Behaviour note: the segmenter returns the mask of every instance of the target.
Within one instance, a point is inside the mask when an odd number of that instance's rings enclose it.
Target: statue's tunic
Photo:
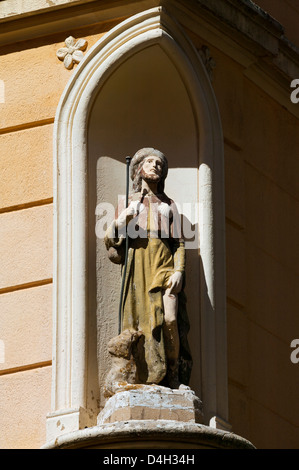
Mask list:
[[[185,272],[185,250],[184,241],[180,234],[180,221],[176,206],[165,194],[141,197],[141,193],[136,193],[130,200],[142,200],[142,209],[138,217],[132,220],[127,227],[129,236],[129,246],[123,302],[122,330],[132,328],[142,331],[145,337],[144,350],[145,367],[143,372],[142,383],[161,383],[167,373],[167,364],[163,334],[163,322],[164,318],[163,295],[168,286],[170,276],[176,271]],[[189,325],[186,310],[186,300],[184,290],[178,294],[178,325],[180,340],[179,380],[183,383],[188,384],[191,368],[191,357],[186,337],[189,329]],[[124,235],[116,232],[115,221],[106,232],[105,241],[107,249],[111,247],[119,248],[124,242]],[[118,207],[118,214],[122,210]]]

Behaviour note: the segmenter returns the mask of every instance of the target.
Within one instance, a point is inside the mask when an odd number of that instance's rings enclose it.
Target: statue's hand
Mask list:
[[[170,277],[168,287],[169,290],[170,288],[169,294],[176,294],[180,292],[182,288],[183,279],[183,275],[181,272],[177,271]]]
[[[138,201],[132,201],[129,205],[119,216],[116,222],[119,229],[123,228],[124,226],[128,224],[131,219],[135,217],[144,209],[144,205],[142,204],[137,200]]]

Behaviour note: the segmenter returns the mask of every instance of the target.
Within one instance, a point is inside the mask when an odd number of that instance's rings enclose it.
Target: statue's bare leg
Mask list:
[[[178,370],[179,348],[180,347],[178,329],[177,323],[178,301],[178,296],[175,294],[170,294],[170,289],[168,289],[163,293],[164,316],[164,321],[163,330],[165,343],[165,347],[167,359],[167,377],[170,388],[179,388],[180,385],[178,375]]]

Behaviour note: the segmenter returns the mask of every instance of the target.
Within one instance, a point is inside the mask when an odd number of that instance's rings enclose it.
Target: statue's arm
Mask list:
[[[126,226],[133,216],[132,203],[130,203],[129,207],[125,209],[125,203],[122,198],[119,203],[115,213],[115,217],[111,224],[105,232],[104,241],[107,250],[112,247],[117,247],[121,246],[125,237],[125,228]]]
[[[178,294],[182,290],[183,284],[183,280],[185,269],[185,247],[183,241],[175,240],[174,243],[174,252],[173,256],[174,260],[174,272],[169,279],[169,283],[168,287],[170,290],[169,294]]]
[[[124,244],[123,242],[125,238],[124,232],[119,225],[119,214],[123,214],[124,210],[124,202],[121,200],[118,205],[114,219],[110,225],[107,229],[104,236],[104,241],[106,248],[108,252],[108,257],[113,263],[118,264],[124,264]]]
[[[176,204],[171,200],[172,217],[171,230],[170,232],[172,237],[172,248],[174,260],[174,270],[178,272],[185,273],[185,244],[184,237],[182,231],[181,217],[178,211]]]
[[[174,271],[184,273],[185,271],[185,258],[186,260],[185,251],[185,245],[184,241],[176,239],[173,242],[173,249],[174,267]]]
[[[182,289],[185,270],[185,243],[182,235],[181,226],[181,220],[176,206],[173,200],[171,205],[173,217],[171,230],[172,238],[172,247],[174,266],[174,272],[170,278],[169,282],[170,294],[175,294],[179,293]]]
[[[107,250],[108,250],[108,257],[113,263],[118,264],[123,264],[125,255],[124,250],[124,244],[123,242],[126,237],[126,227],[132,218],[134,218],[140,209],[140,205],[139,201],[131,201],[128,207],[124,209],[124,204],[122,200],[117,209],[116,213],[115,218],[111,224],[106,231],[104,238],[104,242]]]
[[[122,243],[124,238],[123,236],[118,234],[117,220],[115,219],[108,228],[105,233],[104,240],[105,245],[108,251],[110,247],[117,247],[121,246]]]

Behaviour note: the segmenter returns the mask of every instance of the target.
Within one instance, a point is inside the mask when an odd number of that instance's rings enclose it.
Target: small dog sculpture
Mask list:
[[[105,398],[108,398],[115,394],[117,390],[121,390],[129,384],[135,384],[144,383],[142,378],[146,372],[144,369],[145,362],[143,358],[144,354],[144,350],[143,346],[144,342],[144,336],[142,332],[131,329],[126,329],[118,336],[111,339],[108,344],[108,351],[112,358],[112,366],[106,377],[104,392]]]

